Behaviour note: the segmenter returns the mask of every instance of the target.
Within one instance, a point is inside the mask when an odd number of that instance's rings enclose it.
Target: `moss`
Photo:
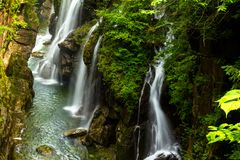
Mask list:
[[[73,40],[80,46],[84,44],[86,36],[88,33],[90,29],[96,22],[95,19],[94,21],[88,22],[83,25],[75,30],[73,34]]]

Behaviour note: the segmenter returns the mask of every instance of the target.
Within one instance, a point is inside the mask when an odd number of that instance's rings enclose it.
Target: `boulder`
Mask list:
[[[45,53],[39,52],[33,52],[31,55],[34,57],[39,58],[43,58],[44,54]]]
[[[38,153],[44,156],[48,156],[46,157],[52,156],[56,153],[55,149],[53,147],[46,145],[42,145],[38,147],[37,146],[36,150]]]
[[[87,129],[83,128],[73,128],[75,129],[70,129],[66,131],[63,133],[64,137],[81,137],[86,135],[87,133]]]
[[[152,155],[144,159],[145,160],[181,160],[181,158],[177,152],[176,151],[160,150],[158,151]]]

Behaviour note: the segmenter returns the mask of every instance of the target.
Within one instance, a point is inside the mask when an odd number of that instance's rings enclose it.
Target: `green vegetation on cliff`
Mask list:
[[[150,17],[153,16],[140,11],[142,11],[151,9],[151,0],[125,1],[127,0],[116,3],[110,8],[98,11],[99,17],[103,17],[103,21],[101,28],[104,34],[104,38],[100,52],[99,70],[103,73],[104,80],[109,84],[117,99],[121,100],[124,106],[127,106],[130,110],[137,105],[140,91],[146,73],[148,69],[148,66],[151,62],[154,56],[154,46],[160,45],[162,42],[161,37],[157,36],[161,33],[159,29],[154,26],[158,22]]]
[[[0,24],[0,35],[3,34],[3,31],[7,30],[9,35],[8,34],[8,38],[12,39],[15,34],[17,30],[17,29],[22,28],[37,26],[38,24],[38,19],[36,14],[33,8],[35,7],[36,1],[37,0],[1,0],[0,3],[0,7],[1,15],[3,18],[2,22]]]
[[[133,108],[138,102],[139,94],[142,83],[149,64],[153,63],[154,59],[154,47],[161,47],[167,45],[166,49],[161,52],[159,56],[166,55],[171,55],[166,61],[165,67],[166,73],[166,79],[170,101],[170,107],[175,108],[178,116],[181,121],[178,125],[181,133],[182,146],[183,150],[183,159],[215,159],[224,157],[227,158],[231,152],[231,144],[228,150],[223,151],[222,146],[212,145],[207,145],[208,142],[205,136],[208,131],[207,126],[220,124],[224,116],[214,101],[218,99],[221,94],[229,88],[229,84],[221,67],[223,65],[233,64],[238,58],[237,49],[240,32],[236,29],[240,26],[239,21],[239,0],[219,0],[215,1],[207,0],[186,0],[182,1],[172,0],[140,0],[132,1],[128,0],[122,1],[115,1],[110,8],[97,10],[97,15],[103,18],[103,22],[100,28],[104,34],[104,38],[100,52],[99,70],[103,73],[103,79],[107,82],[117,98],[126,106]],[[163,44],[168,37],[166,36],[168,31],[176,37],[170,44]],[[229,72],[236,72],[233,69],[228,67]],[[154,15],[160,17],[160,19],[154,19]]]

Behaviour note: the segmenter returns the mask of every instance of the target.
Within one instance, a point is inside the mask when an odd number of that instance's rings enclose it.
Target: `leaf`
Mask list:
[[[217,127],[213,126],[208,126],[208,129],[212,131],[216,131],[217,129]]]
[[[217,101],[218,103],[219,101],[219,105],[222,110],[224,110],[224,111],[226,115],[227,116],[229,112],[233,110],[237,110],[240,109],[240,90],[238,89],[233,89],[235,90],[231,90],[225,94],[222,98]]]
[[[227,9],[227,7],[225,5],[221,5],[217,7],[217,11],[219,12],[223,11],[221,12],[225,12]]]
[[[220,141],[225,141],[236,142],[240,143],[240,123],[235,124],[231,124],[223,123],[225,124],[221,124],[219,127],[213,126],[209,126],[210,131],[211,130],[206,136],[209,142],[210,143],[214,143]]]
[[[221,131],[211,131],[213,132],[209,132],[207,135],[207,138],[210,144],[211,143],[215,143],[216,142],[225,140],[226,138],[225,134]]]

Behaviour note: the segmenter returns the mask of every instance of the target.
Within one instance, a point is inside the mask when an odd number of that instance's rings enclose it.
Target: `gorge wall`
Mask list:
[[[1,0],[0,15],[0,160],[12,159],[12,151],[14,150],[14,146],[18,143],[22,128],[25,126],[23,122],[25,115],[25,110],[31,105],[34,94],[32,87],[33,83],[33,79],[32,74],[30,70],[27,65],[27,61],[31,53],[31,51],[34,45],[35,39],[37,32],[36,14],[34,10],[34,3],[32,4],[25,2],[16,2],[8,1],[2,2]],[[16,10],[14,10],[10,7],[15,3]]]

